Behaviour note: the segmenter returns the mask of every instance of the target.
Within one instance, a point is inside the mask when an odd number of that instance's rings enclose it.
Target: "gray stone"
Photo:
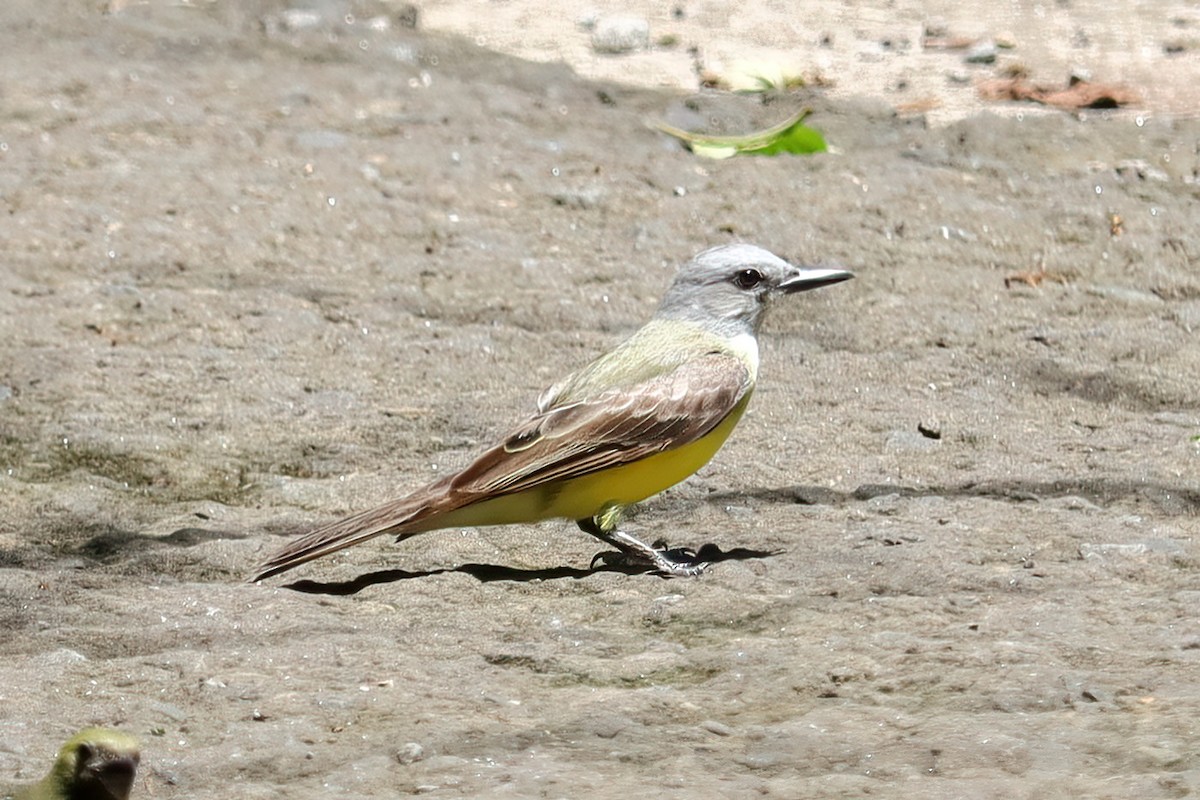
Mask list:
[[[593,50],[598,53],[609,54],[621,54],[649,48],[650,34],[649,22],[643,17],[621,15],[602,18],[596,21],[591,40]]]
[[[965,54],[964,59],[967,63],[976,64],[991,64],[995,62],[997,57],[997,46],[994,40],[988,38],[980,40],[972,45]]]
[[[1086,291],[1092,295],[1132,305],[1146,305],[1161,306],[1164,302],[1159,296],[1144,290],[1112,285],[1094,285],[1086,287]]]
[[[700,727],[704,730],[718,736],[725,737],[732,735],[734,731],[730,726],[715,720],[706,720],[700,723]]]
[[[420,744],[413,742],[408,742],[397,749],[394,755],[399,764],[410,765],[424,759],[424,749]]]
[[[934,450],[939,444],[937,440],[928,438],[915,430],[897,430],[888,435],[885,445],[885,450],[889,452],[928,452]]]

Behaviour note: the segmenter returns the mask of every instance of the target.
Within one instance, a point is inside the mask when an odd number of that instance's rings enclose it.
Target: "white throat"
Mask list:
[[[740,357],[744,359],[751,373],[752,378],[756,378],[759,365],[759,350],[756,337],[753,333],[747,331],[737,334],[728,340],[729,348]]]

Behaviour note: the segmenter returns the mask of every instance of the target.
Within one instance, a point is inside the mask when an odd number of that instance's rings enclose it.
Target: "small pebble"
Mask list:
[[[395,20],[401,27],[412,29],[416,29],[419,24],[419,18],[420,12],[418,6],[412,3],[403,3],[396,8],[394,12]]]
[[[177,722],[184,722],[188,716],[186,711],[175,705],[169,703],[158,701],[148,703],[148,709],[151,711],[166,717],[172,721]]]
[[[894,493],[870,498],[866,504],[868,509],[877,514],[884,516],[891,516],[895,515],[899,512],[902,499],[898,493]]]
[[[304,9],[286,9],[278,15],[279,26],[285,31],[292,32],[317,28],[322,22],[321,16],[318,12]]]
[[[576,20],[576,25],[578,29],[587,32],[593,31],[596,27],[599,17],[598,12],[594,9],[588,9],[581,14]]]
[[[1092,79],[1092,71],[1080,65],[1075,65],[1070,69],[1069,78],[1069,83],[1072,85],[1082,82],[1090,82]]]
[[[630,727],[632,723],[627,717],[615,714],[602,712],[593,716],[587,723],[587,729],[598,738],[609,740],[614,738],[622,731]]]
[[[777,768],[782,763],[787,763],[791,760],[789,756],[777,752],[764,750],[758,752],[748,753],[735,759],[735,762],[751,770],[769,770]]]
[[[408,742],[397,749],[394,755],[398,763],[405,765],[410,765],[423,759],[425,754],[423,748],[420,744],[413,742]]]
[[[937,440],[942,438],[942,432],[940,422],[935,418],[929,418],[918,423],[917,428],[918,432],[927,438]]]
[[[948,38],[950,35],[948,24],[944,18],[935,17],[928,20],[924,23],[924,36],[929,38],[942,39]]]
[[[729,736],[733,734],[733,729],[727,725],[718,721],[712,720],[706,720],[700,723],[700,727],[705,730],[718,736],[725,737]]]
[[[888,435],[884,445],[885,451],[890,452],[930,452],[939,446],[919,432],[908,430],[898,430],[892,432]]]
[[[594,52],[608,54],[622,54],[649,48],[650,36],[649,22],[644,18],[633,16],[612,16],[597,20],[592,33],[591,44]]]
[[[991,39],[983,39],[972,45],[967,51],[964,59],[967,63],[976,64],[991,64],[995,62],[997,57],[997,46],[995,41]]]
[[[1165,303],[1162,298],[1151,292],[1125,286],[1107,285],[1091,285],[1083,287],[1088,294],[1131,305],[1161,306]]]
[[[1153,166],[1144,159],[1126,159],[1114,163],[1114,171],[1123,178],[1135,178],[1141,180],[1152,180],[1166,182],[1170,180],[1169,174]]]

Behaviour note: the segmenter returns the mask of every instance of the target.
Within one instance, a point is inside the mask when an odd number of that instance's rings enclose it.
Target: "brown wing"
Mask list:
[[[467,496],[482,497],[523,491],[546,483],[580,477],[696,441],[717,426],[736,406],[749,388],[750,373],[743,361],[726,354],[714,353],[686,363],[672,371],[631,387],[607,391],[594,398],[543,411],[511,432],[503,442],[482,454],[451,480],[450,489]]]
[[[438,517],[484,499],[514,493],[552,482],[579,477],[693,442],[711,431],[733,410],[749,390],[750,374],[746,365],[734,356],[714,353],[693,360],[659,376],[631,387],[607,391],[587,400],[542,411],[511,432],[501,443],[484,452],[462,471],[384,505],[312,530],[294,541],[262,563],[254,580],[259,580],[386,533],[403,535],[436,528]]]

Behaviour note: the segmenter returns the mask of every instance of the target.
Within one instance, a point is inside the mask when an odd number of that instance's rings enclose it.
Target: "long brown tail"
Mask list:
[[[448,479],[444,479],[397,500],[317,528],[303,535],[280,550],[261,564],[251,582],[259,581],[281,573],[307,562],[339,551],[380,535],[414,533],[428,529],[429,520],[457,506],[445,504]]]

